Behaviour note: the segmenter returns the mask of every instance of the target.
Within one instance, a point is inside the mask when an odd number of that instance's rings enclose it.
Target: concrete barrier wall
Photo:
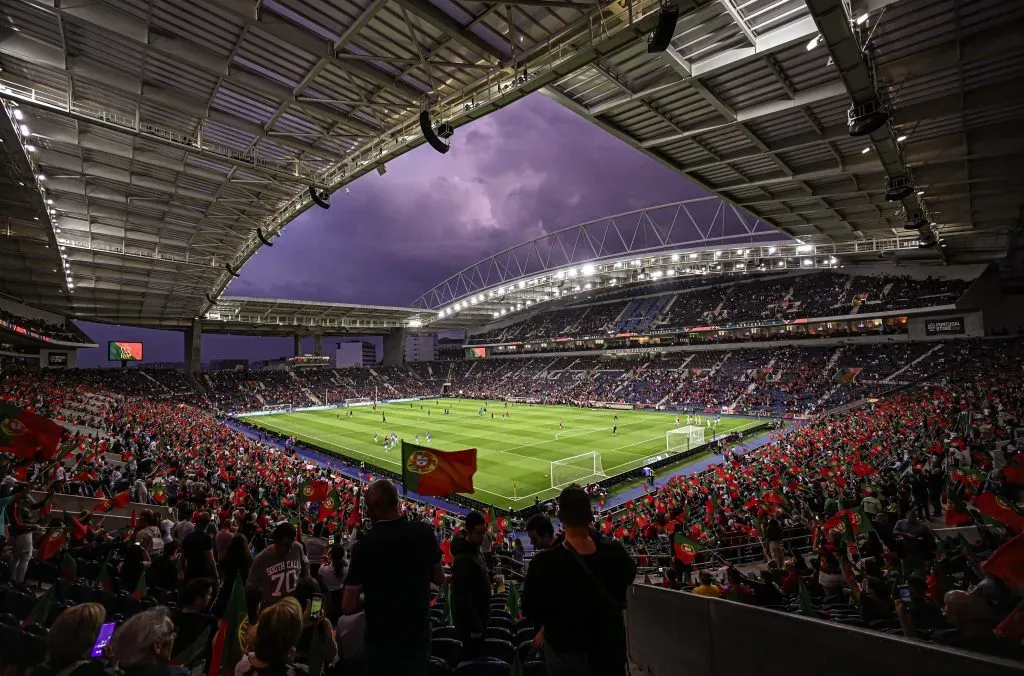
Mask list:
[[[767,673],[784,673],[788,676],[820,676],[829,672],[866,675],[887,673],[924,674],[931,676],[963,676],[967,674],[985,674],[989,676],[1024,676],[1024,664],[995,658],[988,658],[887,634],[807,618],[797,615],[643,585],[634,585],[628,595],[627,614],[630,660],[643,673],[659,676],[763,676]]]

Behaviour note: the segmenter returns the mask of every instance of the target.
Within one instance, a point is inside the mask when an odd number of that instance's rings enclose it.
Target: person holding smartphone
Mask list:
[[[310,646],[312,645],[314,634],[319,631],[325,642],[324,666],[330,664],[337,655],[337,647],[332,626],[323,611],[323,597],[316,581],[312,578],[307,577],[299,580],[294,591],[293,595],[303,609],[303,629],[296,647],[296,661],[303,664],[308,664]]]
[[[47,659],[31,671],[33,676],[114,676],[115,671],[105,658],[105,650],[113,634],[115,625],[106,621],[106,609],[99,603],[84,603],[64,610],[53,623],[47,636]]]

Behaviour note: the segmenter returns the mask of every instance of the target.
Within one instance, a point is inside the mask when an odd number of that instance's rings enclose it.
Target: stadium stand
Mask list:
[[[804,406],[812,379],[831,384],[828,372],[860,363],[863,382],[878,384],[929,357],[926,380],[857,408],[774,434],[771,443],[748,454],[726,454],[725,463],[697,475],[679,478],[599,516],[598,529],[626,546],[645,581],[881,632],[900,633],[941,644],[994,655],[1019,656],[1019,646],[992,633],[997,624],[1014,613],[1015,600],[999,579],[1001,554],[993,555],[1024,520],[1011,506],[1020,480],[1021,457],[1011,441],[1022,410],[1018,375],[1024,365],[1024,345],[1015,340],[922,344],[702,352],[606,368],[595,358],[504,360],[459,365],[456,383],[488,392],[559,391],[570,397],[594,391],[600,382],[628,380],[634,396],[648,400],[673,387],[671,374],[700,369],[698,405],[728,401],[752,383],[783,402]],[[40,540],[0,565],[0,579],[14,580],[0,595],[4,610],[19,619],[31,613],[34,630],[18,628],[19,638],[65,630],[57,617],[94,598],[114,622],[122,622],[159,603],[175,605],[177,575],[165,565],[196,542],[185,538],[197,509],[213,515],[209,539],[223,580],[231,565],[229,540],[258,552],[271,543],[275,523],[295,507],[293,495],[301,482],[326,479],[342,498],[342,508],[321,519],[319,502],[300,509],[305,548],[327,554],[310,572],[325,585],[332,580],[328,537],[360,529],[362,482],[309,462],[291,445],[275,446],[235,431],[204,410],[178,400],[186,382],[164,373],[135,369],[44,371],[7,369],[0,383],[8,401],[97,429],[91,436],[68,430],[65,442],[74,451],[61,462],[62,473],[51,475],[43,462],[23,465],[9,455],[0,461],[5,493],[45,472],[58,499],[92,499],[98,508],[74,516],[59,557]],[[216,401],[252,402],[247,392],[277,392],[301,379],[312,389],[336,373],[308,370],[289,372],[240,372],[233,376],[204,374]],[[362,387],[423,387],[439,363],[402,371],[358,369],[339,378]],[[402,501],[406,516],[429,526],[448,550],[459,518],[434,506]],[[513,522],[498,531],[491,564],[514,579],[522,561]],[[39,523],[53,532],[66,528],[64,519],[37,516],[39,503],[8,504],[8,523]],[[510,594],[523,595],[528,618],[511,617],[511,632],[529,634],[530,580],[509,586],[493,598],[504,618]],[[137,515],[125,534],[104,529],[105,512],[131,508]],[[443,598],[431,613],[436,637],[450,633]],[[980,539],[959,537],[954,527],[975,521],[996,526],[979,528]],[[329,619],[336,620],[341,610],[330,586],[325,586]],[[225,614],[231,589],[220,588],[211,607]],[[4,652],[5,664],[26,667],[27,654]],[[857,548],[843,544],[843,528],[855,528]],[[966,624],[972,611],[984,612],[983,623]],[[159,517],[168,507],[181,516],[177,522]],[[984,597],[960,591],[981,586]],[[759,368],[769,380],[749,380]],[[900,601],[904,587],[912,602]]]
[[[624,292],[628,300],[580,306],[539,313],[513,324],[470,336],[472,344],[487,344],[564,336],[585,336],[622,333],[640,333],[706,325],[779,319],[792,320],[842,316],[867,312],[883,312],[954,304],[970,284],[967,280],[935,278],[915,279],[907,276],[885,275],[872,276],[844,274],[838,271],[822,271],[781,277],[738,280],[734,277],[707,277],[679,284],[675,293],[666,293],[663,287],[658,287],[659,293],[630,298],[645,291],[644,287]]]

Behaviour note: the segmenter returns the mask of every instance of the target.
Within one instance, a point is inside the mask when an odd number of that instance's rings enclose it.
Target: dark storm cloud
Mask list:
[[[403,305],[448,276],[486,256],[559,228],[615,213],[703,194],[691,183],[541,95],[535,95],[456,131],[452,151],[441,156],[425,145],[389,164],[387,175],[368,174],[350,185],[351,193],[335,192],[330,210],[311,209],[290,224],[272,249],[265,248],[242,269],[241,277],[228,288],[228,294]]]

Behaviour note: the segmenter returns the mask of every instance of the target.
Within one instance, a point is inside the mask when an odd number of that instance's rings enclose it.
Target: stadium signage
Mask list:
[[[12,332],[38,340],[56,345],[87,345],[90,343],[78,343],[67,341],[60,341],[34,332],[12,322],[4,320],[0,320],[0,327],[4,328]]]
[[[67,366],[68,362],[68,354],[63,352],[50,352],[47,357],[48,365],[52,367],[58,367]]]
[[[948,318],[926,321],[925,330],[927,336],[948,335],[965,334],[965,325],[963,316],[954,318]]]

